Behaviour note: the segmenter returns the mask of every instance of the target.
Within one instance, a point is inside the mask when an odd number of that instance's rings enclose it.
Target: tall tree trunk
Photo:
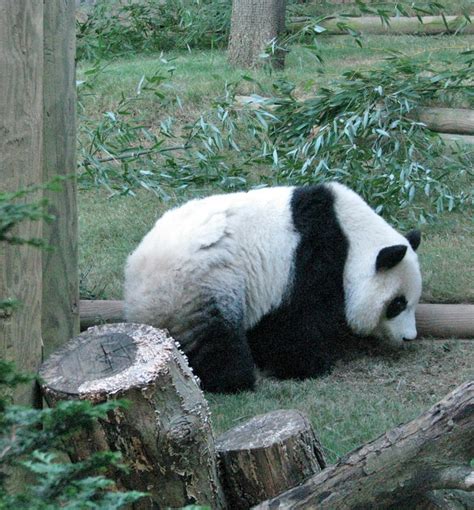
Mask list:
[[[259,67],[269,60],[261,57],[271,42],[280,37],[285,28],[285,20],[286,0],[233,0],[231,26],[228,53],[229,63],[243,67]],[[269,57],[272,66],[276,68],[284,68],[285,53],[280,50],[276,50]]]

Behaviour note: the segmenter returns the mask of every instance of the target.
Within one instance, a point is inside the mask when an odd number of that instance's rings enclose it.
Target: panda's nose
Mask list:
[[[417,335],[417,331],[415,330],[414,332],[407,335],[403,337],[403,341],[411,341],[416,339]]]

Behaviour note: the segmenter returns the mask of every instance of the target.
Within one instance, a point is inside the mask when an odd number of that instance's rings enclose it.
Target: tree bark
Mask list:
[[[292,410],[279,410],[255,417],[247,422],[224,433],[216,440],[216,446],[223,473],[223,483],[229,507],[236,510],[245,510],[256,504],[302,483],[309,477],[321,471],[326,466],[321,446],[308,420],[302,413]]]
[[[215,449],[207,403],[183,355],[179,352],[175,343],[165,332],[145,325],[118,324],[92,328],[73,339],[50,357],[41,367],[40,376],[44,382],[42,388],[46,399],[51,406],[64,399],[85,399],[95,403],[118,398],[128,399],[130,407],[110,412],[106,420],[100,420],[93,431],[77,436],[71,456],[74,461],[86,458],[93,452],[104,450],[120,451],[130,469],[129,473],[111,473],[121,487],[148,492],[152,497],[139,502],[136,508],[176,508],[196,503],[218,509],[225,508],[224,499],[218,478]]]
[[[228,52],[229,62],[234,65],[246,68],[258,67],[269,61],[274,68],[284,68],[285,52],[278,49],[267,58],[262,58],[262,54],[266,52],[267,47],[274,43],[278,44],[278,40],[285,30],[285,22],[286,0],[233,0],[232,7],[231,25]]]
[[[394,429],[348,454],[337,464],[323,471],[300,486],[256,507],[260,510],[295,509],[317,508],[321,510],[379,509],[414,508],[418,497],[431,490],[446,489],[474,490],[474,470],[469,464],[474,456],[474,380],[462,385],[418,418]]]

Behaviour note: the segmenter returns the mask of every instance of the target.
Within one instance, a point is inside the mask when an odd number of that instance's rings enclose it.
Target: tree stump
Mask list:
[[[307,418],[300,412],[293,410],[280,410],[255,417],[249,421],[226,432],[217,439],[216,446],[222,466],[224,488],[229,505],[234,510],[247,509],[254,505],[300,484],[326,466],[321,447]]]
[[[195,503],[218,509],[226,507],[218,478],[216,456],[207,403],[185,358],[179,351],[174,341],[163,331],[145,325],[129,324],[115,324],[95,327],[74,338],[54,354],[42,365],[40,376],[43,380],[42,388],[47,402],[53,406],[63,399],[84,399],[97,403],[112,399],[127,399],[130,404],[128,408],[111,411],[106,420],[99,420],[94,431],[77,436],[71,455],[73,461],[87,458],[92,452],[107,450],[120,451],[125,462],[130,468],[128,473],[112,474],[120,487],[148,492],[151,497],[137,504],[137,508],[159,508],[180,507]]]

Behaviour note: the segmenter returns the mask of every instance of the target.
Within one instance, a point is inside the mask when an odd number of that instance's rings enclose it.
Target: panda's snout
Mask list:
[[[417,335],[417,331],[415,329],[414,331],[409,333],[409,334],[403,336],[403,341],[406,342],[411,341],[416,339]]]

